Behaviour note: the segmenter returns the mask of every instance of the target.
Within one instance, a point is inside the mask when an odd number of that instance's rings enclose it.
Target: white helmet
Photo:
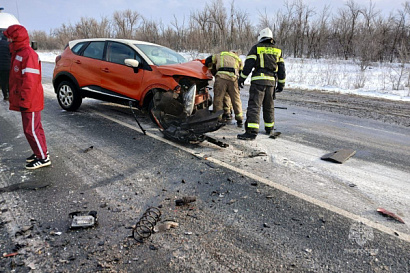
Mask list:
[[[271,29],[267,27],[267,28],[264,29],[260,31],[259,35],[258,36],[258,41],[261,41],[267,39],[273,39],[273,35]]]

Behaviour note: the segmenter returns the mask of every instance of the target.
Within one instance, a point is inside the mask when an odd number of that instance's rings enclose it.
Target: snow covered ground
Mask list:
[[[321,59],[317,60],[311,59],[305,59],[285,58],[285,64],[287,72],[286,88],[292,89],[313,90],[318,90],[328,92],[355,94],[365,96],[383,98],[393,100],[410,101],[410,63],[405,65],[384,63],[385,64],[374,63],[363,71],[360,70],[360,65],[353,61],[335,60]],[[45,62],[54,62],[59,52],[44,52],[38,51],[41,60]],[[180,53],[188,59],[193,59],[197,58],[201,59],[206,58],[209,54],[188,53]],[[250,84],[249,76],[245,84]],[[246,56],[242,55],[240,57],[244,60]]]

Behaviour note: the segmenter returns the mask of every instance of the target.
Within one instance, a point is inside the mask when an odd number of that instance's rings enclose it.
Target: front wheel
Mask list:
[[[64,109],[68,111],[73,111],[77,110],[80,106],[82,102],[82,98],[79,91],[73,83],[69,81],[63,81],[58,85],[57,94],[57,99],[59,103],[60,106]]]

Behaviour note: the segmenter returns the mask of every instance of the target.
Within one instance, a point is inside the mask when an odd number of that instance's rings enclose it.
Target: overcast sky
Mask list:
[[[53,29],[59,28],[63,23],[68,24],[74,24],[80,21],[81,17],[95,18],[99,21],[104,15],[110,18],[115,11],[122,11],[128,9],[138,12],[146,18],[157,21],[161,20],[166,26],[171,21],[175,15],[179,22],[182,22],[183,18],[188,19],[191,12],[203,9],[206,3],[210,4],[213,0],[205,0],[201,1],[195,0],[8,0],[6,1],[0,1],[0,7],[4,7],[6,12],[13,14],[29,31],[38,30],[42,30],[48,32]],[[283,9],[284,0],[234,0],[235,6],[238,10],[246,11],[254,24],[257,23],[258,14],[266,12],[274,14],[279,9]],[[382,10],[385,14],[403,8],[402,4],[406,1],[404,0],[372,0],[378,10]],[[320,11],[325,3],[330,4],[333,11],[337,11],[337,9],[344,6],[347,0],[303,0],[304,3]],[[369,5],[370,0],[355,0],[356,3],[365,6]],[[232,0],[223,0],[224,4],[228,8]]]

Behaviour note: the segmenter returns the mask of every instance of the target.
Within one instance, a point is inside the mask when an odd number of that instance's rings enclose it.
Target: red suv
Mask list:
[[[204,133],[216,130],[222,126],[217,120],[220,113],[211,114],[209,108],[212,103],[212,99],[209,93],[208,83],[213,77],[200,60],[188,61],[182,56],[173,50],[156,44],[133,40],[100,38],[70,41],[61,55],[57,57],[53,77],[53,84],[60,106],[67,111],[75,111],[80,107],[83,98],[88,97],[118,103],[123,103],[143,109],[147,109],[151,118],[160,128],[167,137],[178,140],[187,141],[200,141]]]

